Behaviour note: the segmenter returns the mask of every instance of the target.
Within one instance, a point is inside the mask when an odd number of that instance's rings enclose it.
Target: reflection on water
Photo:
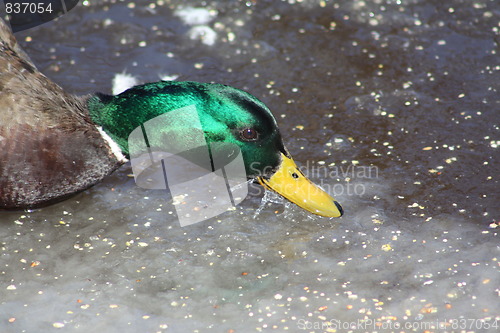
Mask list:
[[[332,220],[310,215],[292,204],[270,200],[261,207],[260,188],[250,188],[251,196],[234,210],[196,225],[180,228],[171,201],[164,192],[136,187],[127,165],[99,185],[62,203],[33,212],[2,213],[0,228],[0,325],[11,332],[38,332],[60,327],[72,330],[205,332],[250,332],[272,328],[278,331],[343,331],[346,322],[381,323],[359,329],[371,332],[388,323],[402,325],[397,331],[454,331],[454,320],[467,317],[474,326],[459,328],[468,331],[496,331],[492,324],[500,324],[498,294],[498,148],[499,142],[497,12],[493,1],[310,1],[284,1],[244,1],[190,2],[203,20],[190,19],[184,1],[130,2],[85,1],[57,21],[16,34],[40,70],[69,91],[82,95],[93,91],[110,92],[114,74],[126,72],[141,82],[155,81],[166,75],[179,75],[179,80],[214,81],[245,89],[262,99],[275,113],[289,150],[313,180],[332,192],[345,209],[344,217]],[[365,177],[357,172],[371,169],[378,173]],[[362,193],[346,191],[363,188]]]

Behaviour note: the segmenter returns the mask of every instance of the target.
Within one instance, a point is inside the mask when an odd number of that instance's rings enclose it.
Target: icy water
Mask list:
[[[136,187],[127,165],[95,187],[65,202],[31,212],[0,213],[0,332],[411,332],[496,332],[500,330],[499,209],[500,82],[499,33],[500,7],[497,1],[366,0],[362,1],[119,1],[84,1],[62,18],[16,35],[39,69],[70,92],[84,94],[96,91],[110,93],[114,76],[125,71],[143,83],[167,76],[185,80],[225,83],[249,91],[264,101],[276,115],[287,146],[306,174],[333,194],[346,210],[341,219],[319,218],[269,195],[264,196],[258,186],[238,208],[205,222],[181,228],[164,193]]]

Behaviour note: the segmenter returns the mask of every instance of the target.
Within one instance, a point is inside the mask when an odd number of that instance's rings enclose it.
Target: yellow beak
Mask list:
[[[339,203],[327,193],[309,180],[298,168],[293,159],[287,157],[281,153],[282,162],[278,170],[268,179],[262,177],[258,177],[258,181],[266,188],[276,192],[297,205],[310,212],[321,216],[330,217],[339,217],[343,215],[343,210]]]

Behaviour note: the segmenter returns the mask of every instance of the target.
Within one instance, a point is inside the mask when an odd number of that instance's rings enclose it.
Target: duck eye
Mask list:
[[[239,131],[241,132],[239,133],[242,140],[247,141],[255,141],[257,140],[259,135],[257,131],[255,129],[251,128],[245,128]]]

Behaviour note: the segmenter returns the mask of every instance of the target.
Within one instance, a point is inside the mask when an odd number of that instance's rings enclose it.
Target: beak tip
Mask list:
[[[340,217],[344,215],[344,211],[341,205],[336,201],[334,201],[335,206],[336,206],[340,213],[340,214],[339,218]]]

